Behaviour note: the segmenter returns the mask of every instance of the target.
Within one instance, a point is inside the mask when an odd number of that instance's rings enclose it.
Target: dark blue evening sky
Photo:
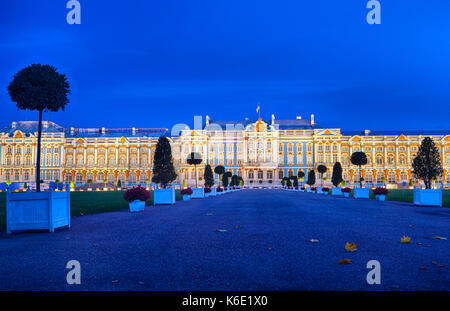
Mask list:
[[[366,0],[337,1],[297,0],[162,0],[130,0],[126,1],[82,0],[82,25],[66,24],[66,0],[16,0],[0,2],[0,127],[14,120],[37,120],[37,112],[19,112],[8,96],[7,87],[15,72],[32,63],[49,63],[67,75],[72,88],[71,101],[65,112],[45,114],[44,118],[68,127],[169,127],[178,122],[192,124],[194,115],[208,115],[217,120],[240,120],[246,117],[256,118],[255,108],[260,103],[262,116],[268,119],[273,112],[278,119],[294,118],[298,115],[308,118],[311,113],[316,114],[316,122],[327,127],[339,127],[350,130],[450,129],[450,2],[442,0],[380,0],[382,7],[382,25],[368,25],[366,21]]]

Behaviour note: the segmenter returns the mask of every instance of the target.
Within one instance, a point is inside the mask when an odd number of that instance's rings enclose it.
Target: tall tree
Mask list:
[[[434,141],[429,137],[425,137],[422,142],[417,155],[414,159],[412,165],[415,178],[423,180],[425,185],[427,189],[431,189],[431,184],[433,179],[438,177],[442,175],[443,171],[442,165],[440,159],[440,154],[438,149]]]
[[[212,169],[210,165],[208,163],[205,167],[204,176],[205,183],[204,181],[204,183],[206,187],[212,187],[214,184],[214,178]]]
[[[57,72],[56,68],[49,65],[34,64],[17,72],[8,87],[8,91],[12,101],[15,102],[18,109],[35,111],[39,112],[37,149],[36,164],[36,191],[40,193],[40,176],[41,146],[42,124],[42,118],[43,112],[58,112],[60,109],[64,111],[65,106],[69,103],[68,94],[71,93],[69,84],[65,75]]]
[[[362,166],[367,164],[368,162],[366,154],[363,152],[354,152],[351,156],[351,162],[354,166],[355,165],[359,166],[360,187],[362,188]]]
[[[333,167],[332,178],[332,182],[335,187],[339,187],[337,186],[343,181],[342,174],[342,167],[340,163],[341,162],[336,162]]]
[[[229,178],[233,177],[232,176],[232,173],[228,171],[229,172],[225,172],[222,176],[222,183],[224,187],[228,187],[229,183]]]
[[[219,185],[220,187],[221,176],[225,173],[225,169],[224,166],[220,165],[219,165],[215,167],[214,172],[219,175]]]
[[[323,187],[323,174],[327,171],[327,167],[324,165],[319,165],[317,168],[317,169],[321,176],[321,183]]]
[[[232,175],[231,180],[230,186],[239,186],[239,176],[235,175]]]
[[[187,163],[190,165],[194,165],[195,169],[196,183],[196,188],[198,188],[198,182],[197,169],[197,165],[201,164],[202,163],[202,159],[201,154],[200,154],[196,152],[192,152],[188,155],[187,159]]]
[[[164,188],[165,188],[176,179],[177,175],[174,168],[171,147],[170,143],[167,137],[161,136],[158,141],[155,152],[154,156],[154,160],[152,182],[159,184]]]
[[[311,186],[313,186],[314,185],[316,181],[315,172],[314,170],[310,170],[308,174],[307,184]]]

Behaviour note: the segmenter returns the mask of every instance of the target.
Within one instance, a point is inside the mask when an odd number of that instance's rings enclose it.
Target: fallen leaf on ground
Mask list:
[[[427,270],[427,267],[425,266],[420,266],[420,268],[418,269],[423,270]]]
[[[227,230],[221,229],[216,229],[215,232],[227,232]]]
[[[407,227],[411,228],[414,226],[410,225]]]
[[[432,247],[432,245],[426,244],[423,246],[428,247]]]
[[[417,245],[422,245],[424,244],[420,242],[416,242]]]
[[[434,236],[436,237],[433,237],[433,239],[443,240],[447,240],[447,238],[438,236]]]
[[[112,283],[119,283],[119,280],[113,280]]]
[[[357,245],[358,244],[354,243],[347,242],[345,246],[345,250],[348,252],[353,252],[357,251]]]
[[[235,228],[238,229],[242,229],[242,226],[238,225],[237,224]]]
[[[408,244],[411,242],[411,238],[407,236],[403,236],[401,239],[401,243]]]
[[[213,216],[213,214],[212,213],[208,213],[208,214],[205,215],[207,216]]]
[[[340,259],[338,263],[339,264],[343,265],[344,264],[351,264],[351,259]]]
[[[273,251],[275,249],[273,247],[269,247],[268,250]]]
[[[317,243],[320,241],[317,239],[311,239],[310,242],[313,243]]]

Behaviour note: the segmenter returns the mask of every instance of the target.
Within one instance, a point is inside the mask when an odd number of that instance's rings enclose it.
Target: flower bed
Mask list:
[[[191,188],[185,188],[187,189],[182,189],[180,192],[181,195],[192,195],[193,192]]]

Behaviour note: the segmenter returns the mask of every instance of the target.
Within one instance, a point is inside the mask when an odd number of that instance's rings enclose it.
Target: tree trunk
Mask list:
[[[362,176],[361,165],[359,169],[360,175],[360,188],[362,188]]]
[[[36,192],[40,192],[40,175],[41,155],[41,143],[42,123],[42,115],[43,111],[39,109],[39,113],[38,132],[37,153],[36,166],[36,179],[35,177],[36,183]]]
[[[195,169],[196,183],[196,188],[198,188],[198,182],[197,169],[195,164]]]

